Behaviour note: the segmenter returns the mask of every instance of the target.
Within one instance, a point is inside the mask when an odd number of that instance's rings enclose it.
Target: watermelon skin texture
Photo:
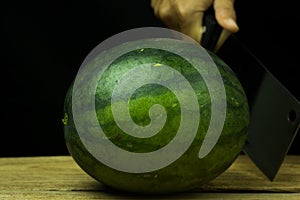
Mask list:
[[[123,55],[112,63],[106,70],[99,82],[96,91],[96,99],[95,103],[98,120],[106,135],[115,145],[128,151],[141,153],[153,151],[167,145],[176,134],[180,121],[180,104],[173,92],[160,85],[154,84],[146,85],[138,89],[132,96],[129,103],[129,108],[132,119],[137,125],[146,126],[150,121],[148,111],[152,105],[157,103],[164,106],[168,114],[165,126],[158,134],[149,138],[136,138],[125,133],[118,127],[114,120],[111,109],[111,93],[122,73],[136,66],[149,63],[157,63],[170,66],[177,70],[186,77],[194,89],[198,99],[200,108],[200,118],[198,132],[192,144],[182,156],[171,164],[161,169],[145,173],[131,173],[119,171],[103,164],[94,157],[84,146],[79,136],[74,123],[72,111],[72,99],[73,83],[66,95],[64,105],[64,131],[67,148],[75,161],[87,174],[109,187],[122,191],[146,194],[156,194],[180,192],[196,189],[212,180],[224,172],[234,161],[241,151],[247,139],[249,123],[249,109],[246,95],[238,79],[231,69],[219,58],[215,54],[208,52],[218,68],[223,80],[225,88],[227,105],[226,116],[222,133],[216,145],[208,155],[200,159],[198,153],[209,125],[211,113],[211,101],[208,90],[204,81],[199,74],[186,60],[175,54],[159,49],[137,49]],[[201,58],[195,57],[200,63],[205,64]],[[188,48],[182,48],[186,51],[193,51]]]

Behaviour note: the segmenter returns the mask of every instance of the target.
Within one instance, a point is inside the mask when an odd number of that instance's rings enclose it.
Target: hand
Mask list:
[[[215,7],[214,8],[217,22],[224,28],[217,43],[215,51],[217,51],[231,34],[239,30],[238,26],[236,22],[236,14],[234,8],[234,0],[151,0],[151,5],[154,10],[155,15],[163,21],[167,27],[181,32],[191,37],[198,42],[200,42],[202,37],[203,29],[202,23],[204,12],[211,6]]]

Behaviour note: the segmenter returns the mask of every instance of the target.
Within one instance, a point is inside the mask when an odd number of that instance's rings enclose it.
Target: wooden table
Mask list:
[[[240,200],[249,199],[267,199],[274,200],[279,199],[296,200],[300,200],[300,156],[287,156],[277,176],[273,182],[269,181],[245,155],[241,155],[226,172],[209,183],[203,186],[199,186],[198,190],[172,195],[146,196],[121,193],[107,188],[103,185],[93,179],[80,169],[70,156],[38,157],[0,158],[0,199],[19,199],[17,200],[34,199],[40,200],[47,199],[60,199],[65,200],[72,199],[231,199],[236,199]]]

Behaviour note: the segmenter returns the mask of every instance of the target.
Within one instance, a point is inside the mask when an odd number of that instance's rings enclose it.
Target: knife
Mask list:
[[[293,141],[300,127],[300,103],[252,52],[232,33],[216,54],[234,71],[241,83],[244,89],[248,99],[250,110],[250,119],[249,134],[245,145],[243,151],[265,175],[269,180],[273,181],[276,176]],[[203,22],[205,31],[202,36],[201,45],[212,52],[222,31],[215,18],[213,9],[209,9],[204,15]]]

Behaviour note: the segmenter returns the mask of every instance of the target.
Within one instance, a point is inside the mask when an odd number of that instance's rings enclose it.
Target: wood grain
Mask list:
[[[195,190],[189,192],[171,195],[149,196],[145,196],[121,193],[108,188],[92,178],[79,168],[70,156],[36,157],[0,158],[0,199],[66,199],[146,199],[228,199],[295,199],[300,200],[300,156],[287,156],[277,176],[273,182],[269,181],[245,155],[241,155],[228,170],[208,184],[200,186]]]

